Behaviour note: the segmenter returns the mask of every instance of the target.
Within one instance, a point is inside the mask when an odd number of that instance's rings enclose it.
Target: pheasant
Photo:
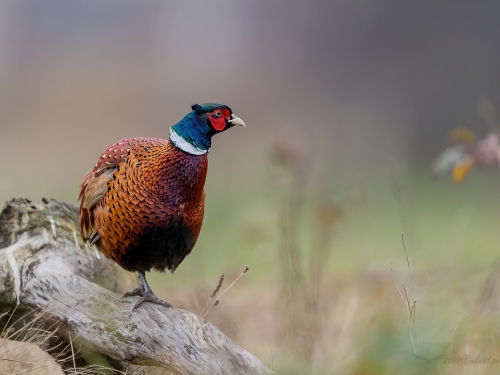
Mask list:
[[[79,224],[82,238],[126,270],[138,273],[140,284],[134,291],[126,293],[123,297],[140,296],[133,311],[146,301],[168,307],[173,306],[155,295],[146,281],[145,272],[154,269],[162,272],[167,269],[173,272],[193,249],[201,229],[204,213],[205,192],[204,187],[208,164],[207,154],[211,146],[211,137],[236,125],[245,126],[243,120],[233,114],[229,106],[213,103],[195,104],[186,116],[170,128],[169,140],[154,138],[125,138],[109,146],[99,157],[97,164],[84,177],[80,186]]]

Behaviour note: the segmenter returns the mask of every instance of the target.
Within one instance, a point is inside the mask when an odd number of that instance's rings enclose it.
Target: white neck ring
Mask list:
[[[178,134],[171,128],[170,129],[170,139],[175,146],[180,149],[187,153],[194,155],[203,155],[209,152],[207,151],[209,150],[203,150],[188,142]]]

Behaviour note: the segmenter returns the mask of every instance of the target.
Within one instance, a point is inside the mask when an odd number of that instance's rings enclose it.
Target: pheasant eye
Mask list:
[[[217,110],[219,111],[217,111],[213,114],[217,117],[221,117],[222,114],[221,111]]]

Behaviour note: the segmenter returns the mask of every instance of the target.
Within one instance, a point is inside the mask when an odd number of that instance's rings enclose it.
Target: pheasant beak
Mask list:
[[[231,116],[231,120],[230,120],[227,122],[233,125],[237,125],[242,126],[245,128],[246,128],[246,125],[242,119],[233,114]]]

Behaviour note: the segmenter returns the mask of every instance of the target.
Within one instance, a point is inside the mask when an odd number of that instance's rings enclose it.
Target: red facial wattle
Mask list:
[[[219,132],[224,130],[226,126],[226,119],[230,119],[230,113],[228,109],[222,108],[224,109],[219,109],[208,113],[208,117],[211,124],[214,129]],[[216,115],[220,114],[220,116]]]

